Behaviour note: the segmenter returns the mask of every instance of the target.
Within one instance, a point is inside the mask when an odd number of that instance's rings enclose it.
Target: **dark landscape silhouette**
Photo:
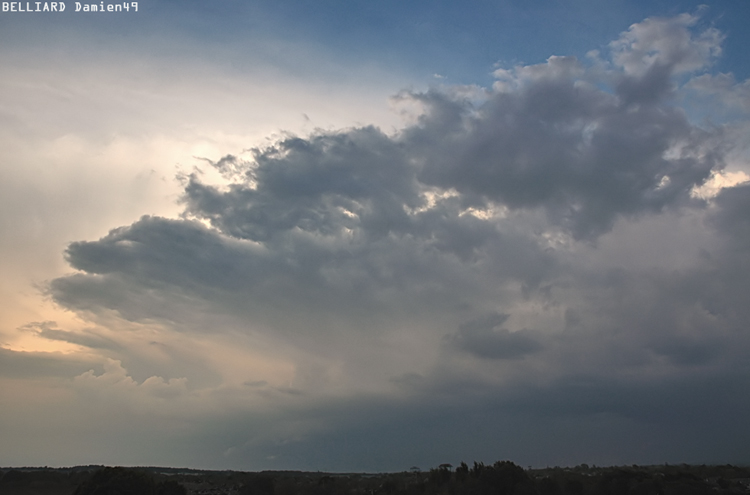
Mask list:
[[[447,463],[425,471],[415,466],[406,471],[390,473],[338,473],[287,471],[244,472],[153,467],[127,467],[81,466],[69,468],[29,467],[13,468],[0,468],[0,495],[632,495],[659,495],[750,494],[750,467],[729,465],[670,465],[597,467],[584,464],[573,467],[522,468],[511,461],[499,461],[492,464],[475,462],[470,466],[464,462],[455,467]]]

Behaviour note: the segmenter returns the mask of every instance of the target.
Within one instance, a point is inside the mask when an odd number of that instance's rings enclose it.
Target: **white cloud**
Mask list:
[[[742,82],[737,82],[733,74],[720,73],[715,75],[711,74],[704,74],[694,78],[686,85],[688,88],[697,90],[708,94],[717,95],[725,106],[731,109],[740,108],[746,111],[750,109],[750,79]]]
[[[613,52],[613,62],[624,69],[626,76],[644,77],[648,72],[660,66],[667,66],[676,74],[695,71],[704,67],[721,54],[721,45],[725,37],[721,32],[714,28],[709,28],[695,35],[688,30],[698,22],[699,16],[686,14],[671,18],[650,18],[635,24],[617,40],[611,43],[610,47]]]
[[[699,187],[695,187],[691,192],[691,195],[703,199],[709,199],[717,196],[723,188],[735,186],[746,182],[750,180],[750,176],[744,172],[740,171],[734,172],[723,172],[717,171],[712,174],[709,180]]]

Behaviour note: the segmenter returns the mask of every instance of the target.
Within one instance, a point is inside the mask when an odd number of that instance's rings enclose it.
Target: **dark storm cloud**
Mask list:
[[[723,166],[729,132],[693,125],[677,103],[678,79],[708,66],[722,39],[714,30],[692,34],[693,16],[681,16],[636,24],[611,46],[611,61],[596,60],[590,67],[570,57],[552,57],[544,64],[497,71],[493,90],[454,88],[399,95],[425,110],[414,124],[390,136],[371,126],[284,137],[272,145],[254,150],[252,161],[229,155],[211,163],[229,183],[212,186],[194,175],[185,178],[183,219],[144,217],[95,241],[72,242],[65,255],[77,273],[52,280],[48,291],[58,304],[85,314],[113,311],[126,320],[164,322],[185,332],[222,333],[226,320],[249,334],[283,336],[284,343],[341,367],[340,382],[357,390],[332,399],[306,386],[327,380],[318,363],[296,363],[294,379],[309,378],[280,389],[271,376],[243,378],[243,392],[277,390],[294,404],[282,419],[265,419],[282,433],[248,440],[247,456],[285,455],[303,459],[318,451],[341,467],[371,439],[384,454],[400,443],[424,447],[430,436],[459,424],[444,437],[457,452],[471,444],[489,454],[500,441],[525,450],[529,462],[543,462],[533,425],[552,435],[545,445],[561,455],[571,445],[554,439],[555,430],[568,426],[583,433],[591,421],[625,446],[616,463],[638,456],[639,445],[664,426],[666,433],[654,437],[663,459],[679,459],[679,451],[666,445],[712,417],[712,408],[734,408],[724,416],[739,426],[749,403],[734,396],[747,384],[750,310],[747,304],[750,186],[733,187],[709,201],[694,199],[692,191]],[[658,229],[679,263],[647,242],[653,233],[646,221],[662,227],[673,221],[689,241],[681,244],[669,229]],[[695,445],[716,452],[739,443],[705,438]],[[372,378],[388,389],[375,399],[358,387]],[[699,253],[689,240],[706,238],[705,228],[720,233]],[[225,437],[261,429],[238,420]],[[45,328],[42,336],[74,342],[72,334]],[[286,423],[315,424],[301,434],[285,432]],[[590,452],[612,452],[612,447],[588,438]],[[340,457],[332,453],[347,442],[346,433],[357,439]],[[620,259],[618,249],[632,251],[637,262]],[[714,420],[709,430],[718,436],[722,426]],[[489,423],[491,434],[475,440]]]
[[[212,224],[229,235],[259,241],[272,240],[277,235],[295,228],[324,235],[339,235],[342,229],[355,227],[350,215],[357,214],[364,230],[370,235],[379,237],[389,232],[410,230],[410,223],[404,208],[421,206],[413,170],[404,162],[407,158],[397,143],[376,128],[362,128],[344,132],[318,135],[309,139],[288,138],[274,146],[255,153],[256,166],[246,172],[248,179],[256,181],[257,187],[237,184],[226,194],[192,180],[186,189],[187,212],[211,220]],[[220,171],[225,167],[219,162]]]
[[[587,294],[587,286],[566,270],[548,239],[556,237],[593,240],[610,231],[619,218],[631,219],[700,202],[691,199],[691,190],[723,165],[721,148],[711,132],[695,127],[670,100],[674,76],[702,68],[721,42],[714,32],[691,35],[692,16],[650,21],[634,26],[612,46],[613,61],[608,68],[585,66],[571,57],[551,57],[545,64],[498,71],[496,89],[472,94],[450,89],[402,96],[425,107],[416,124],[390,136],[373,127],[318,132],[306,138],[287,137],[268,147],[255,149],[251,162],[228,155],[210,164],[232,182],[226,186],[209,186],[193,174],[185,182],[183,221],[145,217],[94,242],[75,242],[67,249],[67,260],[79,273],[51,281],[50,294],[65,307],[96,312],[111,308],[130,320],[188,321],[197,313],[226,314],[276,327],[307,327],[309,332],[324,331],[310,320],[327,314],[353,328],[383,313],[423,315],[454,314],[451,327],[526,301],[548,304],[565,279]],[[494,328],[461,328],[454,337],[456,346],[484,356],[513,357],[537,351],[537,342],[527,335]],[[679,345],[653,344],[666,353],[690,348],[689,339]],[[600,314],[607,309],[577,308],[570,302],[570,314]],[[642,329],[669,318],[654,314],[651,323],[637,322]],[[628,300],[603,304],[615,314]],[[212,229],[188,218],[209,222]]]
[[[277,264],[256,247],[226,238],[196,222],[149,217],[145,217],[129,227],[116,229],[98,242],[81,242],[71,244],[66,252],[70,265],[85,272],[54,280],[50,285],[49,291],[57,301],[68,307],[95,312],[102,308],[117,309],[125,319],[142,320],[151,318],[182,321],[184,317],[174,307],[213,310],[204,304],[227,298],[226,304],[232,305],[232,293],[245,292],[258,284],[260,275],[271,273],[271,280],[265,284],[271,284],[288,276],[287,266]]]
[[[594,238],[610,229],[618,217],[660,212],[665,207],[687,203],[691,189],[723,165],[721,149],[708,149],[711,133],[693,126],[680,108],[670,105],[674,76],[701,67],[722,39],[710,30],[692,39],[686,27],[696,20],[684,16],[669,20],[651,21],[631,30],[612,50],[623,71],[587,69],[572,57],[550,57],[548,63],[501,72],[501,89],[486,94],[481,105],[459,94],[431,91],[400,96],[424,104],[425,110],[418,123],[391,137],[371,127],[321,134],[307,139],[289,138],[271,147],[257,151],[245,185],[237,184],[226,194],[192,181],[186,190],[187,212],[209,220],[226,234],[261,241],[294,227],[331,236],[352,222],[341,210],[355,213],[368,237],[419,230],[406,212],[423,205],[419,190],[425,186],[458,190],[461,206],[484,206],[491,202],[515,209],[543,207],[552,223],[563,227],[578,238]],[[229,155],[215,164],[220,171],[239,175],[237,160]]]
[[[220,429],[226,435],[239,433],[237,440],[252,439],[232,453],[238,460],[272,470],[281,463],[307,469],[334,467],[341,471],[367,471],[376,463],[382,470],[399,471],[416,463],[427,469],[445,462],[495,461],[499,458],[509,458],[524,465],[573,465],[584,462],[633,463],[693,462],[708,458],[715,462],[733,458],[745,460],[744,447],[748,437],[744,419],[750,403],[744,391],[748,385],[747,374],[685,375],[658,381],[630,381],[588,376],[570,377],[544,385],[527,385],[503,388],[473,386],[467,394],[466,388],[427,390],[409,402],[373,397],[330,399],[298,411],[284,411],[284,423],[314,422],[325,427],[291,438],[280,431],[255,432],[261,419],[250,422],[243,418],[230,418]],[[216,443],[215,436],[202,439],[207,448]],[[729,425],[733,434],[725,433]],[[416,382],[424,379],[411,377]]]
[[[750,184],[745,184],[729,189],[723,190],[716,199],[717,210],[713,214],[710,219],[711,223],[718,232],[730,238],[732,243],[741,251],[747,252],[750,247]]]
[[[486,304],[513,283],[520,283],[532,291],[554,267],[554,260],[529,238],[514,232],[502,233],[491,222],[462,214],[454,199],[446,204],[407,219],[415,228],[399,235],[369,234],[361,220],[347,217],[352,232],[330,237],[296,228],[275,231],[273,238],[262,244],[230,237],[196,222],[146,217],[128,227],[117,229],[98,241],[72,243],[66,252],[70,264],[83,272],[51,281],[49,291],[58,303],[70,308],[98,312],[106,308],[117,310],[124,318],[135,321],[154,319],[185,323],[194,319],[194,313],[224,314],[260,324],[292,328],[317,327],[312,322],[329,314],[345,321],[351,329],[362,328],[361,319],[382,320],[383,310],[419,314],[452,312],[457,308]],[[488,293],[479,293],[486,284]],[[498,258],[513,262],[498,263]]]
[[[170,318],[165,300],[192,305],[207,301],[232,313],[253,314],[256,319],[276,309],[289,313],[304,306],[343,314],[381,311],[383,303],[415,309],[439,306],[446,301],[455,306],[455,289],[466,286],[469,299],[479,280],[493,274],[534,288],[555,263],[526,233],[513,228],[502,233],[495,221],[468,214],[459,196],[426,197],[404,152],[404,145],[371,127],[314,136],[308,139],[288,138],[267,149],[256,151],[254,163],[241,163],[229,156],[214,164],[223,173],[231,163],[233,175],[244,179],[226,189],[203,184],[194,176],[188,179],[185,190],[186,215],[208,220],[215,230],[196,222],[145,217],[129,227],[114,230],[97,242],[73,242],[66,254],[71,265],[85,272],[53,281],[49,289],[57,301],[69,307],[90,310],[101,308],[118,309],[127,319]],[[509,262],[497,263],[499,256]]]
[[[457,333],[446,337],[447,342],[462,350],[483,358],[496,359],[519,359],[526,355],[541,349],[541,345],[524,330],[512,333],[508,329],[498,328],[509,318],[507,314],[492,313],[485,317],[473,320],[461,325]]]
[[[660,101],[632,103],[625,95],[609,93],[571,77],[556,77],[552,59],[537,78],[513,93],[496,93],[475,113],[469,114],[470,106],[465,106],[463,114],[453,111],[451,131],[444,134],[433,131],[433,119],[444,118],[447,112],[425,116],[423,126],[406,131],[412,141],[425,143],[425,164],[418,177],[426,183],[447,188],[454,187],[460,192],[500,203],[512,208],[543,207],[552,223],[562,226],[577,238],[594,238],[610,229],[618,217],[658,212],[668,206],[688,202],[691,188],[702,183],[714,168],[721,166],[720,155],[697,156],[697,151],[710,135],[690,125],[682,111],[665,105]],[[683,143],[687,146],[676,157],[667,157],[668,150]],[[432,95],[429,101],[444,97]]]
[[[532,335],[538,328],[512,332],[485,318],[524,304],[565,305],[573,330],[632,328],[638,344],[677,361],[694,362],[712,359],[697,326],[704,320],[696,316],[692,324],[678,323],[693,303],[675,298],[680,292],[669,277],[625,276],[622,280],[565,266],[550,238],[594,240],[610,230],[619,218],[631,219],[685,206],[703,207],[705,203],[691,199],[691,191],[722,165],[722,145],[712,132],[695,127],[670,100],[674,76],[703,67],[721,39],[710,31],[693,37],[688,28],[695,19],[685,16],[636,24],[612,46],[613,60],[609,68],[587,67],[571,57],[552,57],[544,64],[497,71],[498,83],[493,91],[432,90],[425,93],[400,95],[425,108],[417,122],[392,136],[372,127],[317,132],[306,138],[288,136],[268,147],[255,149],[249,162],[229,154],[211,164],[231,183],[223,186],[208,185],[194,175],[185,178],[184,220],[145,217],[130,226],[115,229],[98,241],[72,243],[66,258],[79,273],[51,281],[49,293],[65,307],[97,313],[109,308],[128,320],[163,320],[184,325],[203,315],[220,315],[294,334],[324,333],[334,326],[354,333],[393,326],[405,315],[459,331],[451,337],[453,346],[479,357],[511,359],[549,351],[548,345]],[[583,301],[567,300],[563,288],[567,283]],[[647,287],[652,298],[638,296],[637,287]],[[637,97],[640,90],[655,98]],[[597,306],[586,302],[604,298]],[[208,324],[201,331],[219,329]]]
[[[571,373],[605,373],[614,377],[631,369],[654,379],[658,376],[666,377],[673,373],[716,372],[731,374],[746,366],[744,351],[750,342],[743,328],[750,317],[743,302],[749,272],[723,249],[713,254],[726,253],[723,259],[695,257],[692,267],[680,270],[671,270],[658,267],[630,273],[613,273],[603,277],[590,278],[581,273],[575,288],[580,301],[567,303],[567,313],[576,316],[568,318],[565,332],[554,345],[557,358],[570,359],[579,352],[587,357],[579,361],[566,361],[564,367]]]

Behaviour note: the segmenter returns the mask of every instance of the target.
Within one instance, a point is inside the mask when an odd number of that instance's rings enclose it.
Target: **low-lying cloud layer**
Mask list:
[[[706,72],[721,50],[723,35],[714,29],[695,30],[696,17],[684,15],[669,19],[648,19],[625,32],[602,53],[592,52],[588,61],[556,56],[543,64],[496,70],[494,87],[450,87],[398,94],[396,101],[418,111],[414,123],[390,135],[372,125],[284,138],[247,155],[228,155],[210,164],[225,180],[213,184],[197,173],[184,177],[183,215],[176,219],[147,216],[98,240],[71,243],[65,255],[75,273],[52,280],[46,290],[55,303],[87,320],[89,328],[74,333],[48,322],[29,325],[23,330],[78,346],[94,370],[70,374],[81,363],[55,356],[36,373],[56,373],[62,395],[65,411],[89,406],[118,414],[96,417],[95,425],[124,442],[122,459],[136,459],[142,447],[124,439],[140,420],[147,422],[136,436],[148,449],[159,443],[154,462],[240,468],[405,469],[415,464],[510,458],[526,464],[637,462],[747,462],[749,376],[750,186],[720,179],[745,176],[747,129],[741,118],[718,125],[696,124],[679,104],[687,91],[745,100],[744,83]],[[33,368],[40,357],[2,351]],[[711,180],[718,184],[710,194],[698,194]],[[98,436],[79,423],[80,435]]]

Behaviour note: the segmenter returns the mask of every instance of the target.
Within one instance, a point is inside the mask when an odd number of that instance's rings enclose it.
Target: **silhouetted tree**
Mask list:
[[[523,468],[510,461],[498,461],[490,467],[485,467],[482,471],[478,481],[485,487],[482,491],[484,494],[503,495],[513,495],[521,493],[526,493],[534,488],[533,483],[526,473]]]
[[[464,482],[467,478],[469,474],[469,469],[468,465],[464,462],[461,462],[459,466],[456,468],[455,473],[457,481],[462,482]]]
[[[26,484],[27,480],[29,477],[27,474],[19,470],[12,469],[4,473],[4,474],[0,480],[0,483],[4,485],[11,485],[16,486]]]
[[[568,479],[565,484],[565,491],[566,495],[583,495],[584,490],[584,486],[582,482],[578,479]]]
[[[239,490],[239,495],[274,495],[275,491],[275,485],[272,477],[265,475],[257,475],[247,480]],[[322,482],[323,478],[318,482]]]
[[[447,464],[442,464],[436,469],[430,469],[429,480],[433,483],[438,485],[438,486],[446,484],[450,481],[452,473],[451,471],[452,465],[445,463]]]
[[[156,485],[152,478],[144,473],[135,470],[118,467],[106,467],[98,471],[87,481],[78,486],[73,495],[158,495]]]
[[[485,467],[484,463],[480,462],[474,461],[473,466],[470,471],[471,476],[477,478],[479,478]]]
[[[157,486],[157,495],[187,495],[187,491],[185,487],[181,484],[173,480],[167,480],[160,482]]]
[[[537,485],[538,487],[539,495],[563,495],[563,492],[558,481],[555,479],[548,477],[546,477],[538,481]]]

